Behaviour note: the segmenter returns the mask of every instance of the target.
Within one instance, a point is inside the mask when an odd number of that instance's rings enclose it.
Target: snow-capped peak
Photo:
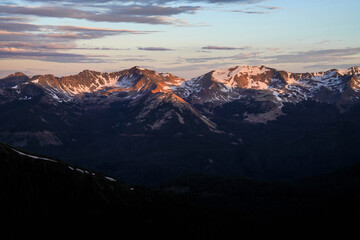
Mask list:
[[[262,81],[258,81],[253,77],[262,75],[271,70],[263,66],[237,66],[233,68],[227,69],[214,70],[212,73],[212,81],[223,84],[228,87],[243,87],[250,88],[265,89],[269,86]]]

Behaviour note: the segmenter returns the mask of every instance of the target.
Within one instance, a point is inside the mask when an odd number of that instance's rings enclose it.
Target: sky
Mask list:
[[[137,66],[151,69],[161,72],[168,72],[187,79],[199,76],[215,69],[229,68],[241,65],[262,65],[292,72],[316,72],[337,68],[341,69],[360,65],[360,0],[354,0],[191,0],[152,0],[146,1],[104,0],[0,0],[0,78],[19,71],[29,75],[52,74],[59,77],[78,73],[86,69],[103,72],[114,72]]]

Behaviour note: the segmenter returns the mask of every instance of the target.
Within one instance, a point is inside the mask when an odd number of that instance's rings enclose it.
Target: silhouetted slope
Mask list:
[[[254,181],[241,178],[232,178],[196,175],[182,178],[158,190],[130,186],[93,171],[74,166],[62,161],[32,154],[0,143],[0,170],[1,206],[2,218],[7,220],[2,226],[15,234],[22,232],[29,234],[52,236],[101,236],[142,237],[155,237],[162,239],[204,238],[209,239],[236,239],[240,236],[253,236],[278,234],[283,235],[292,234],[297,236],[319,233],[323,236],[346,230],[344,234],[357,229],[360,208],[358,204],[360,194],[359,185],[360,167],[356,166],[333,173],[290,184]]]
[[[48,233],[64,235],[73,234],[80,234],[86,236],[101,233],[105,234],[117,232],[123,236],[130,233],[134,236],[158,235],[160,237],[180,229],[189,232],[194,224],[188,222],[192,220],[186,214],[194,214],[186,210],[184,215],[181,209],[189,209],[186,205],[178,204],[176,200],[164,193],[127,185],[108,177],[92,171],[70,165],[62,161],[44,158],[39,159],[37,155],[26,153],[21,150],[16,150],[8,145],[0,144],[0,169],[1,209],[2,218],[7,221],[2,225],[13,231],[27,231],[42,234]]]

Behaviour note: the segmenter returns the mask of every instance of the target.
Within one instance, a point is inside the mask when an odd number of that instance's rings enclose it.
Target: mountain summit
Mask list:
[[[129,91],[143,91],[150,90],[154,92],[165,92],[170,89],[170,86],[177,86],[184,80],[170,74],[158,73],[154,71],[137,67],[133,67],[133,68],[117,72],[109,73],[102,73],[94,71],[85,70],[76,75],[66,76],[58,78],[52,75],[47,75],[35,76],[31,78],[31,82],[46,88],[48,88],[73,96],[81,94],[97,92],[101,90],[112,90],[116,89],[116,92]]]

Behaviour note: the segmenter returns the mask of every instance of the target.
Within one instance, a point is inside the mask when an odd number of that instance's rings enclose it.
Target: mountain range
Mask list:
[[[360,162],[357,147],[360,143],[360,80],[360,67],[343,70],[336,69],[315,73],[292,73],[263,66],[237,66],[227,69],[215,70],[198,77],[187,80],[168,73],[161,73],[138,67],[111,73],[104,73],[86,70],[76,75],[61,77],[50,75],[28,76],[19,72],[0,79],[0,141],[28,150],[92,169],[133,184],[156,186],[188,174],[208,174],[224,176],[240,176],[260,180],[292,181],[333,171]]]

